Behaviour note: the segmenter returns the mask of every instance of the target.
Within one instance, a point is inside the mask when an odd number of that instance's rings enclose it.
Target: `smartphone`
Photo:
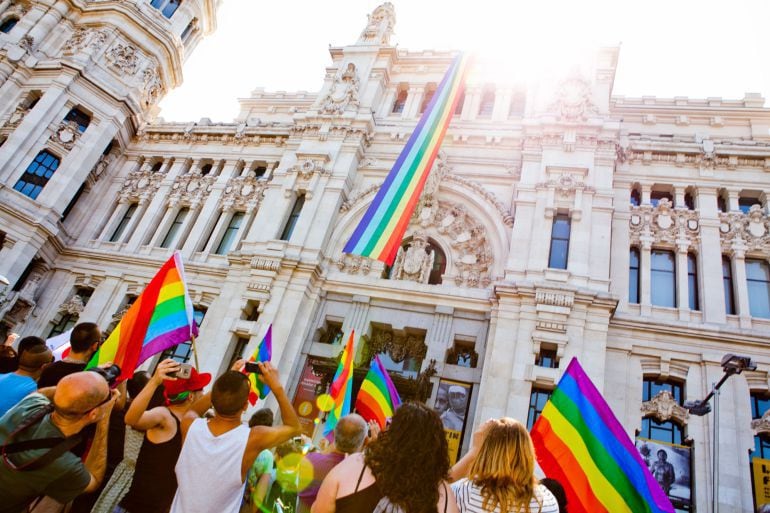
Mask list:
[[[181,363],[178,372],[167,374],[171,377],[174,377],[178,379],[190,379],[192,370],[192,365],[183,363]]]
[[[249,373],[251,373],[260,374],[260,370],[258,364],[255,362],[246,362],[245,365],[244,370]]]

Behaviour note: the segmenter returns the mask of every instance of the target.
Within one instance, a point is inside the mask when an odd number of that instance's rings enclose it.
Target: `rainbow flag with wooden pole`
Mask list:
[[[378,356],[374,356],[368,372],[360,388],[355,405],[356,412],[360,414],[365,420],[376,420],[381,429],[385,428],[386,420],[391,417],[401,403],[399,395],[387,371]]]
[[[675,513],[672,504],[644,464],[640,454],[603,398],[580,365],[577,359],[573,358],[531,431],[538,462],[546,475],[560,482],[566,491],[570,512],[583,513]]]
[[[261,379],[259,374],[255,373],[247,373],[244,369],[243,373],[246,374],[249,380],[250,388],[248,400],[253,407],[259,399],[265,399],[271,389]],[[248,361],[251,362],[269,362],[272,357],[272,324],[270,324],[265,335],[256,349]]]
[[[330,395],[334,405],[327,417],[324,430],[324,437],[332,432],[339,419],[351,412],[351,403],[353,383],[354,363],[354,330],[352,330],[349,339],[345,348],[333,379],[330,391]]]
[[[198,333],[198,329],[193,317],[193,307],[186,286],[181,254],[176,250],[170,259],[163,265],[141,294],[126,312],[117,326],[88,363],[89,368],[109,362],[119,365],[121,369],[120,381],[131,378],[137,366],[151,356],[177,344],[193,340]]]
[[[462,95],[469,57],[461,53],[454,59],[404,148],[345,247],[343,252],[376,259],[392,265],[416,205],[456,107],[457,102]]]

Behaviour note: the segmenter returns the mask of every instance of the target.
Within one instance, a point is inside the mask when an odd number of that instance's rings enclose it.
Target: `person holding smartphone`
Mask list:
[[[195,404],[203,389],[211,380],[211,375],[207,373],[198,373],[193,367],[187,380],[175,377],[182,367],[180,363],[171,359],[166,359],[159,363],[151,379],[132,402],[125,416],[125,423],[132,428],[146,434],[137,458],[134,475],[129,490],[114,511],[119,512],[144,513],[166,513],[171,505],[177,485],[174,469],[182,447],[182,434],[180,424],[183,417]],[[149,403],[160,387],[164,388],[165,405],[148,409]],[[200,417],[207,409],[199,407],[191,412]]]

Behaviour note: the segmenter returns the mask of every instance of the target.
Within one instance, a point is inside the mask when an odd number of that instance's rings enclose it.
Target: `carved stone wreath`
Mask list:
[[[148,200],[158,189],[163,178],[162,174],[144,170],[130,173],[127,177],[120,192],[120,200],[129,202],[134,201],[143,202]]]
[[[62,121],[50,138],[50,140],[61,145],[68,150],[72,149],[72,148],[77,141],[81,134],[79,130],[78,124],[73,121]]]
[[[680,425],[684,425],[688,424],[689,414],[688,410],[680,405],[674,398],[670,391],[663,390],[650,400],[642,403],[641,410],[643,418],[651,417],[660,423],[673,420]]]
[[[108,60],[111,66],[121,73],[127,75],[132,75],[136,73],[140,64],[140,55],[137,49],[131,45],[118,42],[109,49],[106,54]]]
[[[653,244],[665,243],[675,244],[679,241],[686,241],[692,246],[696,246],[699,239],[699,218],[697,212],[686,209],[674,209],[668,199],[662,198],[656,207],[649,205],[636,206],[631,208],[631,214],[629,222],[631,243],[641,244],[642,238],[651,239]]]
[[[219,204],[220,208],[224,210],[229,210],[233,209],[249,211],[257,208],[264,196],[266,181],[253,176],[240,176],[229,179],[225,187],[224,193],[220,199]]]
[[[182,204],[192,206],[202,205],[212,188],[216,178],[211,176],[204,176],[197,174],[187,174],[177,177],[172,186],[167,199],[168,206]]]
[[[73,315],[79,315],[83,310],[85,306],[82,299],[78,294],[75,294],[59,306],[58,312]]]
[[[732,249],[733,245],[743,243],[748,251],[761,251],[770,254],[770,219],[763,211],[760,205],[753,205],[748,214],[736,212],[720,213],[720,229],[721,243],[723,251],[728,251]]]
[[[371,338],[366,338],[365,361],[367,361],[374,355],[386,351],[393,361],[397,363],[403,362],[408,357],[414,358],[420,360],[424,358],[427,352],[427,347],[424,342],[424,336],[419,336],[412,333],[401,333],[390,329],[374,327]]]

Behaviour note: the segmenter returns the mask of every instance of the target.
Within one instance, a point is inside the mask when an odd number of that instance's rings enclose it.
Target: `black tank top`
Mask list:
[[[170,509],[177,487],[175,468],[182,446],[182,437],[179,419],[169,410],[176,423],[176,433],[170,440],[157,444],[153,443],[145,436],[137,458],[134,475],[130,488],[125,497],[120,501],[120,506],[132,513],[166,513]]]
[[[354,492],[352,494],[342,497],[336,498],[336,513],[353,513],[372,512],[383,497],[383,496],[376,482],[368,487],[361,490],[358,489],[367,466],[364,465],[359,476]]]

